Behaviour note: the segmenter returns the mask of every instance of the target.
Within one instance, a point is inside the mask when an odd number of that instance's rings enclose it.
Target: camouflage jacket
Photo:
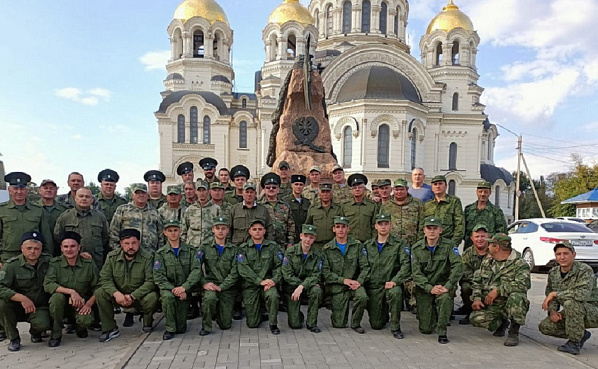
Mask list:
[[[485,208],[481,210],[478,210],[477,201],[466,206],[464,211],[465,223],[465,231],[464,238],[466,247],[473,245],[473,243],[470,238],[473,228],[478,224],[483,224],[487,227],[486,229],[490,235],[497,233],[507,233],[507,226],[505,217],[503,212],[499,207],[488,202]]]
[[[453,293],[456,289],[459,281],[462,275],[463,268],[461,258],[456,245],[448,239],[441,237],[438,243],[431,252],[425,237],[411,247],[412,259],[412,271],[413,279],[417,287],[429,293],[435,285],[442,285]]]
[[[274,235],[273,240],[284,250],[295,242],[296,228],[295,222],[290,206],[287,202],[279,200],[272,202],[267,201],[265,197],[258,202],[268,210],[273,223]]]
[[[103,212],[109,224],[111,223],[113,217],[116,210],[119,206],[128,203],[125,199],[115,194],[113,198],[109,199],[105,199],[101,193],[98,196],[99,211],[100,210]]]
[[[182,222],[183,215],[187,208],[187,207],[183,205],[179,205],[179,207],[175,209],[171,208],[168,203],[164,203],[159,209],[157,209],[159,214],[160,214],[162,220],[164,221],[176,219],[180,222]]]
[[[161,218],[156,209],[148,203],[143,209],[136,207],[132,202],[118,207],[113,217],[110,227],[110,232],[111,248],[114,250],[120,249],[120,245],[119,232],[124,229],[131,228],[139,230],[141,234],[141,247],[153,254],[164,242],[163,229],[163,223]]]
[[[332,187],[333,196],[332,200],[334,203],[341,204],[341,205],[345,203],[353,200],[353,196],[352,194],[351,187],[346,184],[342,185],[342,186],[338,184],[334,183]]]
[[[391,234],[406,241],[409,247],[416,243],[418,239],[423,238],[423,236],[419,234],[420,229],[419,224],[423,210],[423,203],[409,194],[405,204],[399,205],[394,199],[383,204],[380,209],[380,213],[391,215],[391,222],[392,226],[391,230]]]
[[[427,217],[432,216],[440,218],[442,222],[442,237],[450,239],[457,247],[462,241],[465,234],[465,224],[462,205],[460,199],[457,197],[446,194],[445,198],[439,202],[435,198],[425,203],[424,202],[422,216],[420,219],[420,233],[423,234],[423,220]]]
[[[305,186],[302,192],[302,196],[307,199],[312,203],[319,198],[319,188],[314,189],[310,186],[312,185],[309,185]]]
[[[220,215],[220,207],[209,201],[203,206],[202,206],[197,202],[187,208],[182,217],[182,229],[181,240],[194,247],[198,247],[204,241],[213,239],[212,227],[213,223],[213,218]]]
[[[153,199],[149,198],[148,201],[149,204],[156,209],[159,209],[163,204],[167,203],[167,199],[165,195],[163,193],[160,198],[156,199]]]
[[[492,258],[488,258],[484,259],[480,267],[474,274],[472,289],[472,301],[479,300],[483,300],[488,293],[494,289],[499,293],[495,303],[505,302],[511,293],[517,292],[526,294],[531,287],[530,270],[529,266],[522,258],[519,252],[513,250],[506,260],[498,261]]]
[[[289,183],[282,183],[280,186],[280,190],[278,196],[278,198],[283,200],[289,196],[293,195],[292,194],[292,189],[290,181]]]
[[[561,306],[563,306],[566,301],[571,300],[584,303],[598,304],[598,290],[596,282],[596,277],[592,269],[589,265],[574,260],[572,268],[564,277],[561,276],[560,265],[554,266],[549,273],[545,293],[547,295],[552,292],[557,292],[556,298],[552,300],[547,311],[558,311]]]
[[[481,264],[485,258],[489,257],[488,251],[487,249],[485,255],[479,255],[475,247],[470,247],[464,251],[462,255],[463,271],[463,275],[461,281],[470,283],[473,281],[474,273],[480,268]]]

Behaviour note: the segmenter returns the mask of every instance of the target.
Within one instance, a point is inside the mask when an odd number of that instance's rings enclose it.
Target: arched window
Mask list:
[[[194,144],[198,144],[198,112],[197,107],[191,107],[190,110],[190,142]]]
[[[397,14],[394,18],[394,33],[398,38],[399,34],[398,32],[399,26],[399,17]]]
[[[351,1],[345,1],[343,4],[343,33],[346,34],[351,32],[352,20],[352,6]]]
[[[220,56],[218,53],[218,46],[220,38],[220,36],[216,33],[215,35],[214,33],[213,48],[213,55],[215,59],[216,60],[220,60]]]
[[[203,144],[210,144],[211,138],[211,120],[209,116],[205,116],[203,120]]]
[[[316,29],[317,29],[319,33],[320,31],[320,23],[319,14],[319,10],[316,10],[314,14],[314,16],[316,23]]]
[[[328,37],[332,36],[333,32],[333,17],[332,6],[333,5],[329,4],[326,9],[326,31],[325,36]]]
[[[202,30],[196,30],[193,35],[193,57],[198,58],[203,58],[205,53],[204,42],[204,34]]]
[[[180,143],[184,143],[185,141],[185,118],[183,114],[179,114],[181,115],[178,115],[177,124],[177,142]]]
[[[417,129],[413,127],[412,131],[411,148],[411,168],[412,170],[416,168],[416,164],[417,144],[418,136]]]
[[[239,125],[239,148],[247,148],[247,122],[245,121],[241,121]]]
[[[456,192],[456,181],[454,180],[450,180],[448,184],[448,194],[452,196],[455,196]]]
[[[457,170],[457,144],[454,142],[450,144],[449,149],[449,170]]]
[[[495,186],[495,195],[494,204],[498,206],[500,206],[500,186],[496,185],[498,186]]]
[[[362,11],[361,32],[364,33],[368,33],[370,32],[371,10],[371,4],[369,0],[364,0],[362,4]]]
[[[454,41],[451,54],[452,54],[452,65],[459,65],[459,59],[460,55],[459,54],[460,50],[460,46],[458,41]]]
[[[295,34],[291,33],[288,37],[287,42],[287,60],[294,60],[296,55],[296,38]]]
[[[380,126],[379,125],[378,138],[378,168],[389,168],[389,126],[385,124]]]
[[[383,34],[387,34],[387,20],[388,10],[387,3],[382,1],[380,15],[379,21],[380,19],[379,26],[380,32]]]
[[[459,101],[459,94],[456,92],[455,92],[452,97],[452,109],[453,111],[457,111],[459,110],[458,103],[459,105],[458,99]]]
[[[243,98],[242,101],[242,108],[246,108],[247,106],[247,99]]]
[[[343,132],[343,167],[346,168],[351,168],[352,156],[352,143],[353,139],[352,134],[352,128],[350,127],[346,127]]]
[[[435,56],[435,65],[440,65],[442,58],[443,50],[441,42],[436,45]]]

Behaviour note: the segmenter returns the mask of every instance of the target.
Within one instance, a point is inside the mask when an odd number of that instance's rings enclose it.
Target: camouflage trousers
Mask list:
[[[416,307],[417,304],[415,296],[415,287],[416,287],[415,283],[412,278],[411,276],[407,281],[404,282],[404,287],[405,295],[404,297],[409,306],[414,307]]]
[[[471,305],[472,305],[471,296],[473,291],[472,289],[472,285],[470,281],[462,281],[460,282],[461,292],[460,291],[463,304],[463,309],[465,313],[469,314],[472,312]]]
[[[520,325],[525,325],[527,313],[529,309],[529,302],[526,293],[515,292],[510,294],[508,298],[497,298],[492,305],[487,305],[482,310],[474,311],[470,314],[470,321],[473,326],[485,328],[491,331],[496,331],[503,321],[507,319]]]
[[[559,312],[562,314],[562,319],[554,324],[548,317],[541,321],[539,325],[540,332],[546,335],[567,339],[574,342],[580,342],[586,328],[598,328],[598,304],[584,303],[572,300],[566,300],[563,305],[563,310]]]

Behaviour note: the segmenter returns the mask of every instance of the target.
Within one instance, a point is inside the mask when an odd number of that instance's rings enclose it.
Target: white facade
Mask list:
[[[174,19],[167,30],[171,38],[172,57],[167,66],[168,76],[165,82],[164,100],[156,115],[159,124],[161,169],[166,175],[169,183],[180,181],[176,175],[176,166],[185,161],[196,163],[203,157],[215,157],[221,167],[229,168],[237,164],[248,165],[254,178],[271,170],[265,164],[271,129],[271,116],[276,107],[281,85],[293,65],[295,56],[302,53],[309,35],[315,63],[321,71],[325,90],[334,151],[347,173],[362,172],[371,180],[405,178],[409,180],[412,168],[423,167],[428,178],[438,174],[446,175],[450,187],[465,205],[476,200],[475,189],[478,181],[487,180],[493,183],[493,196],[507,215],[513,213],[512,197],[515,185],[507,172],[493,165],[494,142],[499,133],[484,113],[485,106],[479,103],[483,88],[477,85],[479,77],[476,68],[477,47],[480,40],[470,21],[451,1],[433,21],[428,32],[420,41],[421,61],[413,57],[405,40],[409,8],[407,0],[312,0],[308,9],[315,23],[307,24],[304,17],[300,20],[273,17],[280,8],[275,9],[270,18],[279,20],[265,25],[262,35],[264,46],[264,65],[256,77],[256,92],[244,94],[232,94],[233,71],[230,65],[230,51],[233,41],[233,33],[227,22],[210,22],[199,15],[184,21]],[[443,30],[444,18],[456,15],[463,26]],[[215,46],[197,50],[198,33],[205,35],[203,44]],[[204,116],[209,118],[210,134],[204,138]],[[295,0],[285,0],[283,5],[301,6]],[[184,116],[184,140],[178,130]],[[192,131],[191,123],[196,121],[198,128]]]

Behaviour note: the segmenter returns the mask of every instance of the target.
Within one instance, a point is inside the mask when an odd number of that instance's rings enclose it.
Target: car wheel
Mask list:
[[[530,248],[526,249],[525,248],[523,255],[522,254],[523,259],[527,262],[529,266],[531,271],[533,272],[537,270],[534,259],[533,253]]]

